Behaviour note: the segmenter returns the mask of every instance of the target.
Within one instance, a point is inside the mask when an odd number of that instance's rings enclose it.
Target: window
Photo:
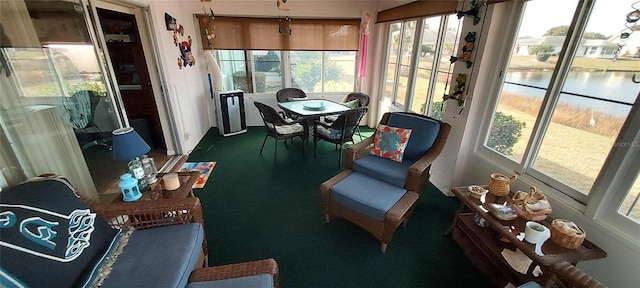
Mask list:
[[[595,58],[589,55],[604,50],[618,42],[614,36],[619,34],[625,23],[624,17],[633,1],[627,0],[614,4],[603,1],[594,2],[538,0],[523,3],[524,11],[512,50],[491,123],[487,128],[483,145],[491,157],[518,169],[537,180],[558,190],[582,204],[586,204],[591,190],[598,178],[637,97],[637,85],[631,81],[631,76],[640,71],[640,60],[619,54],[620,60],[613,61],[614,54],[602,54]],[[596,47],[585,47],[584,43],[601,43]],[[638,192],[637,186],[629,194],[632,199]],[[591,41],[595,38],[607,38]]]
[[[292,87],[299,88],[307,93],[344,92],[350,92],[354,90],[355,81],[356,51],[278,51],[250,50],[246,51],[240,50],[217,50],[220,69],[224,75],[233,75],[224,79],[224,89],[239,89],[249,93],[255,93],[276,92],[284,87]],[[288,59],[289,65],[283,65],[283,58]],[[290,78],[290,86],[285,82]]]
[[[384,95],[392,100],[395,105],[406,110],[440,119],[444,110],[442,106],[442,97],[445,93],[445,88],[450,82],[453,69],[449,59],[455,49],[460,27],[459,21],[455,15],[437,16],[391,24],[389,30],[388,48],[385,81]]]

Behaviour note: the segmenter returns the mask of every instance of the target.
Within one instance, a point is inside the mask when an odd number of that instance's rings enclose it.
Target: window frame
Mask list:
[[[559,56],[559,60],[546,93],[538,115],[522,161],[519,163],[485,146],[491,129],[492,119],[497,109],[506,72],[509,66],[511,54],[516,44],[517,33],[524,15],[526,3],[514,3],[513,14],[504,21],[518,25],[509,25],[503,30],[502,43],[494,51],[492,56],[496,59],[495,64],[499,67],[494,75],[488,76],[486,81],[493,83],[487,90],[489,98],[484,107],[484,113],[480,126],[480,131],[473,148],[473,153],[484,160],[507,171],[522,171],[521,178],[544,191],[556,201],[576,211],[588,219],[601,223],[601,228],[634,245],[640,245],[640,225],[618,213],[618,209],[625,199],[633,183],[640,172],[640,93],[631,109],[615,143],[632,143],[627,147],[612,147],[588,195],[582,193],[534,169],[533,162],[542,143],[543,137],[549,124],[556,104],[561,95],[561,91],[575,55],[579,53],[579,41],[586,28],[590,13],[596,1],[579,1],[568,33]],[[577,193],[585,197],[581,198],[571,193]]]
[[[220,66],[222,61],[231,61],[229,60],[221,60],[219,53],[229,51],[242,51],[244,55],[245,72],[247,73],[248,83],[250,80],[251,91],[245,91],[246,94],[263,94],[274,93],[272,92],[256,92],[257,85],[255,77],[256,72],[255,70],[254,51],[280,51],[281,79],[282,88],[290,88],[292,84],[292,75],[290,53],[293,52],[308,52],[310,51],[298,50],[294,51],[284,50],[250,50],[232,49],[228,50],[224,49],[222,50],[216,50],[216,60]],[[304,91],[307,95],[320,94],[324,96],[339,95],[343,95],[347,92],[355,91],[357,83],[357,53],[353,51],[343,51],[356,53],[354,60],[353,83],[352,90],[348,91],[329,92],[325,92],[325,79],[324,74],[327,60],[326,52],[336,52],[331,50],[325,51],[314,51],[321,54],[321,91],[317,92],[311,91]],[[236,62],[241,60],[232,60]]]
[[[453,69],[445,68],[440,65],[440,61],[443,55],[446,37],[446,33],[449,23],[449,19],[453,14],[446,14],[444,15],[433,15],[425,17],[409,19],[405,19],[400,21],[388,22],[385,30],[386,44],[383,73],[381,78],[380,89],[385,97],[389,98],[391,106],[398,110],[405,111],[412,111],[411,108],[416,97],[414,95],[420,60],[420,53],[426,19],[436,17],[440,17],[438,33],[438,38],[434,47],[434,57],[431,69],[431,74],[428,80],[429,86],[425,100],[425,108],[423,114],[428,116],[436,97],[435,92],[439,74],[442,73],[448,75],[450,84],[453,79]],[[403,66],[409,66],[410,69],[407,81],[407,88],[404,97],[404,103],[398,103],[398,91],[397,87],[399,83],[400,73],[403,65],[401,59],[405,43],[404,39],[407,23],[415,21],[416,25],[413,37],[413,44],[411,48],[411,61]],[[400,37],[397,51],[394,53],[396,57],[393,81],[393,92],[387,95],[386,92],[389,69],[389,60],[392,55],[393,41],[393,34],[391,31],[393,24],[400,24],[400,28],[399,33]]]

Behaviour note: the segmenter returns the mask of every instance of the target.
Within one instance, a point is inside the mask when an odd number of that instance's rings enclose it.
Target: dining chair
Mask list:
[[[348,142],[353,142],[353,136],[363,115],[367,112],[368,108],[364,107],[365,108],[359,108],[346,111],[339,115],[333,123],[328,123],[318,120],[314,121],[314,131],[313,135],[314,143],[314,154],[317,158],[317,142],[323,140],[336,145],[337,150],[340,145],[339,162],[339,166],[341,166],[343,147],[344,144]]]
[[[352,92],[347,95],[341,102],[344,104],[352,103],[352,101],[357,101],[355,107],[359,108],[368,107],[370,100],[370,96],[364,93],[358,92]],[[324,117],[324,122],[330,123],[336,120],[338,116],[332,115]],[[363,139],[361,134],[359,124],[356,128],[356,131],[361,140]],[[352,108],[354,107],[349,107]]]
[[[303,156],[304,154],[307,135],[306,130],[302,123],[306,119],[302,118],[295,120],[289,120],[284,118],[272,107],[260,102],[255,101],[254,104],[258,110],[264,123],[267,132],[260,151],[260,155],[261,155],[268,137],[272,137],[275,141],[274,154],[274,163],[276,162],[277,156],[277,146],[278,140],[284,140],[299,137],[302,139],[303,147]]]
[[[290,102],[293,101],[306,99],[307,97],[306,93],[302,90],[298,88],[284,88],[276,91],[276,99],[278,103]],[[279,112],[285,118],[297,119],[297,116],[286,112]]]

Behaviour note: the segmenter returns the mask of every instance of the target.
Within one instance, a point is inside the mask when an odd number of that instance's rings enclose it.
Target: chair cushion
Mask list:
[[[412,161],[420,159],[431,147],[435,141],[440,130],[440,125],[437,121],[413,115],[400,113],[392,113],[388,121],[387,125],[397,127],[412,129],[412,133],[404,152],[404,159]]]
[[[198,223],[182,224],[135,231],[130,237],[128,243],[114,265],[108,277],[104,281],[101,287],[185,287],[191,272],[195,269],[202,246],[204,234],[202,226]]]
[[[0,193],[0,267],[3,273],[0,273],[0,283],[19,283],[26,287],[49,287],[54,284],[59,287],[80,287],[84,284],[100,260],[110,252],[111,244],[117,241],[120,230],[113,229],[101,218],[94,213],[76,194],[75,190],[62,176],[52,178],[40,178],[22,183]]]
[[[399,187],[404,187],[407,174],[410,167],[413,163],[408,161],[400,162],[393,161],[388,159],[373,155],[360,158],[355,161],[353,165],[353,170],[365,174],[369,176]]]
[[[297,123],[293,123],[295,124],[287,125],[283,125],[275,126],[275,128],[276,132],[281,135],[294,134],[292,133],[304,132],[304,128],[301,124]],[[266,123],[270,128],[274,128],[274,125],[270,123]]]
[[[393,207],[406,192],[404,188],[397,187],[385,182],[370,177],[362,173],[354,172],[331,188],[330,193],[330,198],[347,207],[367,216],[380,221],[384,221],[386,212]]]
[[[324,137],[330,139],[337,140],[341,139],[343,130],[333,129],[318,125],[317,132]],[[346,134],[349,135],[353,133],[354,128],[349,128],[346,130],[350,133]]]
[[[194,282],[190,283],[186,288],[206,288],[210,287],[221,288],[235,288],[239,287],[248,288],[270,288],[274,287],[273,283],[273,279],[272,275],[268,274],[258,274],[254,275],[242,277],[216,280],[212,281]]]
[[[407,129],[388,126],[387,125],[379,124],[376,130],[374,138],[374,145],[371,154],[390,159],[398,162],[402,162],[404,151],[412,131],[411,129]]]

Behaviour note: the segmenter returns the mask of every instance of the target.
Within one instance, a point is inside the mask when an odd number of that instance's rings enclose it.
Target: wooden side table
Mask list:
[[[543,256],[537,255],[534,250],[536,245],[520,240],[515,236],[524,231],[526,220],[520,217],[514,220],[504,221],[495,218],[488,210],[490,203],[494,203],[510,205],[511,197],[498,197],[488,193],[480,199],[471,198],[467,187],[456,187],[451,190],[461,204],[446,235],[451,233],[453,238],[461,247],[466,255],[478,269],[488,276],[495,286],[504,287],[507,282],[517,285],[533,280],[542,281],[549,275],[549,268],[552,264],[565,261],[575,264],[580,261],[607,257],[607,253],[596,245],[585,239],[582,245],[575,249],[567,249],[556,244],[549,238],[542,247]],[[500,253],[505,249],[514,250],[517,248],[533,261],[526,274],[522,274],[512,269]],[[481,227],[476,224],[473,218],[475,213],[485,219],[489,227]],[[544,274],[539,278],[534,277],[532,273],[536,265],[540,266]],[[550,227],[550,222],[542,221],[545,226]],[[473,213],[462,213],[468,209]]]

